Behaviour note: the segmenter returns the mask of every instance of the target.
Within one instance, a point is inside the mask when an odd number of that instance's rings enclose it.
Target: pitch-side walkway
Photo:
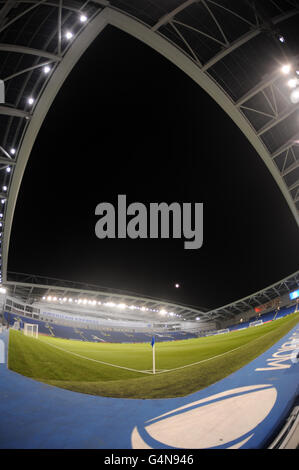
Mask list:
[[[4,363],[0,363],[0,448],[5,449],[114,449],[147,448],[158,449],[185,448],[189,449],[202,448],[247,448],[255,449],[267,447],[274,431],[280,426],[288,414],[299,391],[299,324],[266,352],[243,368],[224,379],[200,391],[183,398],[147,400],[133,399],[117,399],[86,395],[61,389],[43,384],[15,373],[7,369],[7,354],[8,332],[0,333],[0,351],[4,341],[5,347]]]

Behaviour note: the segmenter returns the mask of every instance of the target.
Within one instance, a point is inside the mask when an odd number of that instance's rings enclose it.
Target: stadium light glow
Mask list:
[[[5,294],[7,292],[6,288],[2,287],[0,287],[0,293]]]
[[[13,147],[10,151],[10,152],[13,156],[16,152],[16,151]]]
[[[48,74],[49,73],[51,69],[50,66],[46,65],[47,66],[44,66],[43,70],[45,74]]]
[[[7,191],[7,186],[5,185],[2,187],[3,191]]]
[[[83,23],[87,21],[87,16],[83,14],[80,16],[80,21]]]
[[[11,171],[11,167],[7,167],[6,170],[7,173],[10,173]]]
[[[27,100],[28,104],[31,105],[34,103],[34,99],[31,97],[30,96]]]
[[[121,309],[125,309],[127,307],[126,304],[122,303],[118,304],[117,307]]]
[[[280,35],[278,38],[281,43],[285,43],[285,39],[284,36]]]
[[[291,69],[291,65],[290,64],[286,64],[281,67],[281,72],[286,75],[290,73]]]
[[[65,34],[66,39],[70,40],[73,36],[73,33],[71,31],[67,31]]]
[[[293,104],[297,104],[299,101],[299,88],[295,88],[290,95],[290,99]]]
[[[162,315],[166,315],[167,313],[167,311],[163,309],[161,309],[159,313]]]
[[[292,78],[288,80],[287,84],[289,88],[296,88],[297,84],[297,78]]]

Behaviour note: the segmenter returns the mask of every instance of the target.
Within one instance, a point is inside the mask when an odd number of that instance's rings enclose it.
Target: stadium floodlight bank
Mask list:
[[[261,320],[256,320],[258,321],[254,321],[249,324],[249,327],[258,326],[263,324],[263,321]]]
[[[38,326],[39,325],[35,324],[24,323],[24,335],[33,337],[38,338]]]

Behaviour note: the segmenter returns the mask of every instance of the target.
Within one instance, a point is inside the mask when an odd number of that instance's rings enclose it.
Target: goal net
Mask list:
[[[33,337],[38,338],[38,326],[39,325],[35,324],[24,323],[24,335],[28,336],[32,336]]]
[[[258,326],[263,324],[263,321],[261,320],[257,320],[252,322],[249,324],[249,327]]]
[[[20,322],[18,321],[14,321],[14,323],[12,327],[13,329],[18,330],[20,329]]]

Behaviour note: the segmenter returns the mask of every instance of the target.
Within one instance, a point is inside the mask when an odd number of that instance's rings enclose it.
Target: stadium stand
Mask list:
[[[62,325],[54,323],[50,323],[39,320],[31,319],[30,320],[24,316],[9,312],[4,312],[4,317],[9,326],[12,327],[16,321],[20,322],[20,328],[23,329],[26,322],[30,321],[30,323],[38,325],[39,334],[43,334],[60,338],[85,341],[98,342],[129,343],[148,342],[149,343],[154,333],[157,341],[170,341],[194,338],[198,337],[198,335],[194,333],[180,331],[176,331],[164,333],[158,333],[130,332],[111,330],[95,330]]]
[[[16,322],[20,322],[20,329],[23,330],[25,323],[37,324],[38,328],[39,334],[51,336],[66,339],[95,342],[128,343],[134,343],[149,342],[154,334],[158,342],[181,340],[195,338],[202,336],[206,336],[215,335],[231,331],[235,331],[249,327],[252,323],[261,321],[264,323],[281,318],[295,311],[296,305],[283,308],[280,310],[274,310],[253,318],[246,322],[235,324],[226,329],[209,331],[205,332],[169,331],[164,333],[152,331],[147,332],[131,331],[133,330],[125,331],[126,330],[119,331],[112,328],[106,329],[92,329],[88,328],[62,325],[57,323],[44,321],[26,317],[13,312],[4,312],[4,318],[8,326],[12,328]]]
[[[249,324],[255,321],[262,320],[264,324],[265,323],[271,321],[281,318],[291,313],[295,312],[296,308],[296,305],[291,305],[293,306],[282,308],[280,311],[274,310],[266,313],[256,317],[250,319],[249,321],[241,323],[236,324],[229,327],[230,332],[231,331],[247,328]]]

